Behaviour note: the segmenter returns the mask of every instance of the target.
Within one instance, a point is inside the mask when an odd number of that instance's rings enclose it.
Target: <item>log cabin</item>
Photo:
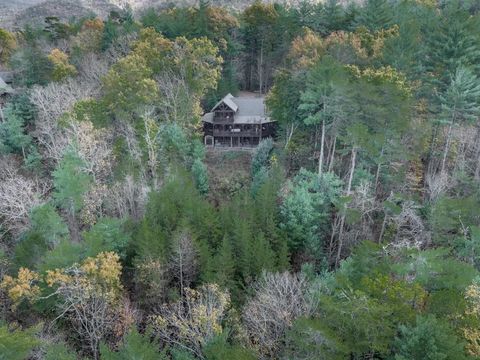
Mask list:
[[[275,128],[275,121],[268,116],[265,106],[264,97],[252,95],[235,97],[231,94],[228,94],[214,106],[210,112],[205,114],[202,118],[204,135],[204,142],[206,146],[215,147],[255,147],[262,139],[274,136]]]

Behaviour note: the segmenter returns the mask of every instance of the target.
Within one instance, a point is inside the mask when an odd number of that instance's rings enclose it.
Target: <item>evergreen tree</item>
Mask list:
[[[480,114],[480,104],[478,100],[480,95],[480,81],[472,72],[465,68],[459,67],[451,78],[450,84],[444,93],[439,96],[442,108],[441,119],[441,123],[448,126],[441,166],[441,172],[445,172],[446,163],[451,144],[452,130],[454,126],[457,126],[460,121],[473,123]]]
[[[209,189],[208,176],[207,169],[204,163],[199,159],[195,159],[193,164],[192,167],[192,173],[194,177],[197,189],[201,194],[205,195],[207,194]]]
[[[56,344],[49,346],[45,355],[45,360],[77,360],[77,354],[73,351],[68,348],[65,344],[61,343],[57,344]]]
[[[37,233],[43,237],[52,248],[59,243],[62,239],[66,239],[69,235],[67,226],[63,220],[52,205],[53,204],[48,203],[32,209],[30,217],[31,225],[31,231]]]
[[[27,148],[31,143],[32,140],[30,135],[26,134],[25,127],[26,123],[19,113],[16,112],[14,107],[10,106],[3,111],[4,121],[0,122],[0,154],[17,153],[22,154],[25,158]]]
[[[223,240],[220,247],[217,252],[214,263],[216,271],[215,276],[215,282],[221,286],[227,289],[233,289],[236,284],[234,279],[235,271],[235,259],[233,253],[233,249],[230,240],[227,236],[224,236]]]
[[[6,325],[0,326],[0,360],[23,360],[29,358],[30,355],[33,349],[41,343],[35,336],[36,329],[32,328],[31,329],[10,331]]]
[[[459,340],[451,327],[446,322],[437,319],[433,316],[418,316],[414,327],[400,326],[399,337],[395,339],[394,348],[395,346],[395,360],[449,359],[456,360],[467,359],[464,353],[464,344]]]
[[[357,26],[364,26],[368,29],[372,31],[378,31],[376,30],[386,29],[392,25],[393,16],[392,9],[392,5],[389,4],[387,0],[367,0],[361,9],[357,18],[356,17],[356,22]]]
[[[87,190],[88,190],[92,180],[91,176],[84,171],[84,162],[75,151],[74,149],[70,148],[65,153],[62,159],[53,173],[54,184],[55,190],[53,195],[57,204],[73,215],[79,210],[80,210],[83,204],[83,196]]]
[[[440,17],[434,22],[434,26],[429,32],[426,41],[428,45],[428,56],[425,57],[425,66],[428,74],[424,78],[427,83],[433,83],[440,93],[444,91],[452,77],[460,66],[471,67],[476,75],[480,75],[480,47],[477,35],[480,24],[478,17],[472,17],[464,10],[459,6],[457,1],[452,1],[443,10]]]
[[[149,337],[141,335],[136,329],[132,329],[127,335],[117,351],[108,350],[108,346],[102,345],[100,351],[102,360],[129,360],[133,359],[142,360],[166,360],[167,358],[165,354],[159,353],[158,345],[150,341]]]

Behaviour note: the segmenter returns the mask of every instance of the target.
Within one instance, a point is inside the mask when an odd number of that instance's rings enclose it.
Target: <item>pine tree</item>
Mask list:
[[[474,123],[480,114],[480,104],[479,100],[480,94],[480,81],[471,71],[463,67],[459,67],[456,71],[455,75],[451,77],[451,82],[445,93],[440,95],[439,98],[442,108],[441,123],[448,126],[441,166],[441,172],[445,172],[446,163],[451,143],[452,131],[453,127],[458,125],[459,122]]]
[[[453,360],[460,360],[467,359],[464,353],[464,344],[460,341],[452,328],[445,322],[436,318],[432,315],[426,316],[419,316],[416,321],[416,325],[412,327],[401,325],[399,331],[399,336],[395,341],[396,354],[395,359],[400,360],[446,359]]]
[[[262,270],[268,271],[272,271],[275,269],[276,261],[275,255],[271,248],[271,247],[263,232],[260,231],[256,236],[252,237],[249,245],[250,259],[250,274],[252,278],[255,278],[261,274]]]
[[[368,29],[372,31],[376,31],[386,29],[392,25],[393,15],[391,6],[387,0],[367,0],[361,9],[356,22],[357,26],[364,26]]]
[[[450,81],[451,76],[454,76],[459,66],[471,67],[474,73],[478,76],[480,75],[480,44],[478,40],[478,33],[479,21],[477,17],[472,17],[464,10],[460,7],[456,1],[451,2],[453,3],[447,5],[433,27],[429,32],[426,42],[428,46],[428,56],[425,57],[425,66],[429,76],[425,76],[425,81],[438,88],[438,92],[443,92]]]
[[[73,215],[79,210],[80,210],[83,204],[83,196],[90,186],[92,179],[90,175],[85,172],[84,167],[84,162],[75,151],[72,147],[65,152],[65,153],[62,159],[53,173],[54,185],[55,190],[53,195],[56,202],[63,208]]]
[[[222,242],[220,247],[215,257],[215,267],[216,271],[215,278],[215,282],[221,286],[227,289],[233,289],[235,286],[234,276],[235,272],[235,259],[233,253],[233,249],[231,244],[231,240],[225,235]]]

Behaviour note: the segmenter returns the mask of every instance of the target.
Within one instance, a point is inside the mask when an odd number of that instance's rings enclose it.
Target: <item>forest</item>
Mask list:
[[[135,14],[128,7],[101,19],[94,14],[66,22],[53,16],[45,18],[43,25],[12,30],[0,27],[0,74],[13,74],[13,81],[0,86],[0,360],[252,360],[256,359],[341,360],[465,360],[480,357],[480,0],[384,0],[271,3],[255,1],[240,11],[202,1],[193,7],[150,8]],[[265,95],[269,115],[276,120],[276,138],[264,140],[252,151],[231,150],[218,154],[204,146],[200,117],[227,94],[247,91]],[[233,176],[227,167],[243,156],[243,176]]]

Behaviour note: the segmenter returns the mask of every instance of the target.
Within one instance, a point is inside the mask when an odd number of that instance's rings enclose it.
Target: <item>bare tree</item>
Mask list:
[[[147,162],[150,175],[153,181],[153,188],[158,190],[158,162],[160,147],[159,142],[160,128],[157,123],[153,118],[153,110],[148,111],[142,116],[144,123],[144,130],[145,130],[143,138],[147,149],[148,158]]]
[[[105,203],[106,213],[112,216],[116,216],[122,218],[130,217],[137,220],[141,218],[144,213],[148,195],[150,189],[144,176],[139,176],[135,178],[131,175],[127,175],[122,181],[114,183],[108,190],[108,194],[105,198]]]
[[[64,152],[65,147],[70,143],[71,138],[65,134],[64,128],[60,126],[59,121],[63,115],[72,110],[77,101],[94,97],[98,94],[98,84],[79,83],[76,79],[68,79],[62,83],[53,82],[44,87],[38,86],[33,87],[31,91],[30,99],[37,109],[37,116],[35,122],[35,130],[33,134],[38,141],[44,156],[56,162],[60,160]]]
[[[421,217],[418,213],[420,206],[411,201],[406,201],[402,203],[402,208],[400,213],[393,216],[392,220],[397,230],[394,241],[395,246],[420,248],[424,247],[429,241],[429,234],[426,230],[424,223]]]
[[[36,206],[42,204],[44,195],[48,192],[49,186],[38,178],[32,177],[26,177],[20,174],[18,165],[6,158],[7,157],[0,159],[0,223],[2,228],[16,235],[25,230],[29,223],[28,219],[31,210]]]
[[[170,259],[170,269],[175,280],[178,280],[180,288],[181,296],[183,297],[185,287],[189,287],[192,282],[196,277],[198,268],[197,263],[197,252],[194,246],[191,235],[186,230],[174,235],[174,242],[172,252]]]
[[[94,53],[88,53],[81,59],[77,67],[78,73],[78,77],[81,82],[92,84],[101,84],[102,78],[108,71],[111,64],[110,64],[109,60],[104,57]]]
[[[160,99],[159,109],[161,113],[162,119],[168,122],[184,122],[190,118],[191,118],[191,113],[188,106],[192,96],[186,81],[179,76],[170,72],[164,72],[160,75],[156,79],[161,96]]]
[[[260,353],[265,357],[274,356],[279,349],[286,332],[297,318],[303,316],[307,316],[312,312],[312,307],[308,297],[307,281],[301,276],[285,272],[283,273],[263,273],[261,278],[254,286],[255,294],[253,298],[248,301],[243,310],[243,321],[253,345],[257,347]]]
[[[429,199],[430,201],[435,202],[441,195],[445,193],[450,189],[452,185],[451,183],[452,179],[446,172],[434,173],[428,172],[425,177],[425,183],[427,188]]]
[[[228,294],[220,290],[218,286],[214,284],[206,284],[195,290],[189,288],[185,289],[185,296],[175,303],[163,306],[158,310],[158,314],[151,317],[151,321],[155,334],[167,343],[188,350],[200,358],[204,358],[202,351],[203,346],[216,336],[222,333],[223,330],[221,324],[230,303],[230,298]]]
[[[122,336],[121,330],[129,328],[133,320],[133,312],[121,296],[122,287],[120,281],[121,268],[118,255],[111,253],[101,253],[95,258],[86,258],[82,265],[75,264],[69,268],[47,271],[45,282],[48,286],[56,290],[45,298],[55,296],[59,299],[56,303],[60,313],[52,323],[59,319],[65,319],[70,323],[82,342],[86,351],[92,355],[95,360],[99,358],[99,346],[101,341],[105,340],[109,337]]]
[[[70,119],[64,130],[67,137],[70,143],[75,143],[78,154],[84,161],[86,166],[83,170],[92,175],[96,183],[103,183],[108,179],[111,174],[114,162],[114,157],[112,151],[113,138],[111,132],[104,129],[96,129],[90,121],[86,120],[78,121],[75,119]]]

